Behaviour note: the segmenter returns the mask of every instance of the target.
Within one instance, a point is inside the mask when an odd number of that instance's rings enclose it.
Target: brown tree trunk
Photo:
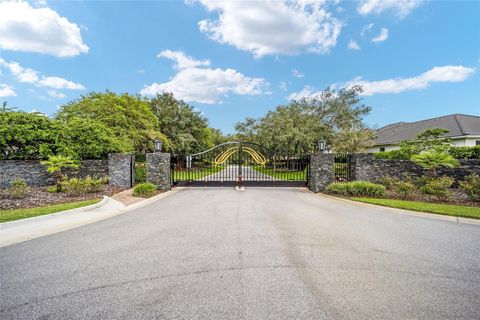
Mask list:
[[[61,170],[59,170],[55,172],[56,186],[57,192],[62,192],[62,174]]]

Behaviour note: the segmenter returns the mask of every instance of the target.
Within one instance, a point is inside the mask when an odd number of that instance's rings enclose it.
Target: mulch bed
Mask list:
[[[420,201],[432,203],[439,203],[457,205],[475,206],[479,206],[480,202],[471,200],[463,191],[458,189],[453,188],[448,191],[452,194],[448,199],[444,199],[440,200],[436,196],[424,194],[417,190],[412,193],[406,200],[416,201]],[[385,198],[396,199],[404,200],[403,197],[388,189],[385,194]]]
[[[30,187],[26,197],[22,199],[12,199],[0,194],[0,210],[27,208],[29,208],[70,202],[83,201],[98,198],[102,198],[104,195],[111,196],[125,189],[122,188],[106,185],[102,192],[91,193],[75,196],[68,196],[63,193],[51,193],[47,191],[48,187]]]

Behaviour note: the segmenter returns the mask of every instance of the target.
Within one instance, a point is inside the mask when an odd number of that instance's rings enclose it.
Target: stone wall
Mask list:
[[[352,163],[355,180],[361,180],[375,182],[387,175],[400,179],[405,177],[405,175],[410,175],[413,177],[419,177],[425,175],[428,171],[413,162],[408,160],[397,160],[377,159],[371,154],[354,154],[352,157]],[[449,176],[458,181],[464,180],[465,176],[474,173],[480,174],[480,160],[476,159],[466,159],[462,160],[459,160],[460,166],[452,169],[446,168],[441,168],[437,171],[440,176]]]
[[[320,192],[324,190],[326,186],[334,181],[334,155],[326,153],[320,153],[311,155],[310,160],[309,188],[314,192]]]
[[[155,184],[160,191],[166,191],[171,189],[171,177],[170,158],[170,154],[166,153],[146,153],[146,180],[147,182]]]
[[[40,164],[40,161],[32,160],[0,160],[0,187],[4,188],[9,186],[11,181],[18,179],[22,179],[32,186],[37,186],[54,185],[54,179],[53,175],[47,172],[46,167]],[[107,160],[85,160],[80,163],[80,167],[77,169],[65,169],[64,172],[68,177],[79,177],[83,178],[88,175],[96,177],[108,176],[108,164]]]
[[[108,155],[108,168],[109,184],[115,186],[123,188],[131,188],[134,184],[134,155],[127,153],[114,153]]]

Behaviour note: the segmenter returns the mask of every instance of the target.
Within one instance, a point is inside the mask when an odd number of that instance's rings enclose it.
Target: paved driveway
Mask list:
[[[0,249],[1,287],[0,319],[78,319],[82,318],[111,319],[431,319],[480,319],[480,225],[470,225],[399,214],[387,209],[350,204],[295,189],[248,189],[244,192],[212,188],[184,190],[140,209],[104,221]]]

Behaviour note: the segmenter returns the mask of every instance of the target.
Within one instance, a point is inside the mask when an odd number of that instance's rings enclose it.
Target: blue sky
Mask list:
[[[209,118],[211,125],[227,133],[232,132],[234,123],[248,116],[259,117],[278,105],[287,103],[289,99],[315,95],[327,86],[338,88],[359,84],[364,86],[364,102],[374,108],[366,120],[369,125],[379,126],[398,121],[413,121],[453,113],[480,114],[480,1],[434,1],[390,0],[275,2],[152,1],[148,2],[82,1],[0,1],[0,100],[27,111],[35,110],[54,115],[58,106],[89,92],[106,90],[149,95],[168,90],[200,110]]]

